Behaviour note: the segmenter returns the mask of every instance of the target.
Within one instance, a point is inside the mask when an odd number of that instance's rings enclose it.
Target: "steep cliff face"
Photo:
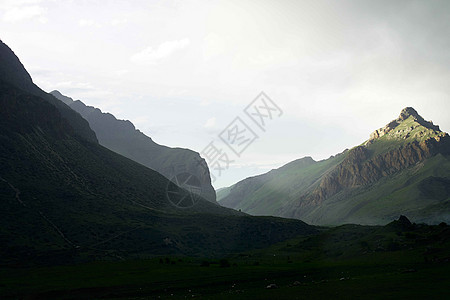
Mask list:
[[[136,129],[134,125],[128,120],[118,120],[112,114],[104,113],[98,108],[87,106],[79,100],[74,101],[69,97],[62,95],[59,91],[54,91],[50,93],[66,104],[88,121],[90,126],[96,134],[99,142],[102,146],[133,160],[158,172],[167,178],[172,179],[177,176],[185,174],[192,175],[193,181],[193,191],[211,202],[216,202],[216,196],[215,191],[211,184],[210,174],[206,162],[202,159],[198,153],[188,149],[178,148],[172,148],[157,144],[152,139]]]
[[[415,141],[399,147],[400,148],[383,153],[372,157],[370,148],[363,146],[359,146],[349,151],[347,156],[344,161],[322,179],[317,189],[313,191],[311,195],[305,197],[302,201],[301,206],[306,206],[310,204],[319,205],[327,198],[332,196],[344,189],[351,188],[372,183],[383,177],[397,173],[422,161],[439,153],[448,153],[450,139],[448,135],[441,137],[437,136],[420,142]]]

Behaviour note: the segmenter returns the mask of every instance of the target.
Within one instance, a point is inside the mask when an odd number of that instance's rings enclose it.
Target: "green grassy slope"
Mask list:
[[[228,194],[218,194],[218,202],[223,206],[241,210],[253,215],[271,215],[275,214],[279,211],[300,193],[313,187],[321,176],[343,159],[343,154],[326,160],[316,162],[309,158],[304,158],[290,163],[278,169],[273,170],[268,173],[246,179],[228,188]]]
[[[401,113],[400,117],[372,134],[370,140],[335,157],[322,161],[300,166],[293,162],[281,168],[262,175],[246,179],[230,187],[219,195],[218,200],[221,205],[241,210],[248,213],[258,215],[272,215],[298,218],[311,224],[326,225],[334,225],[346,223],[373,224],[385,224],[400,214],[406,214],[415,221],[433,223],[450,220],[450,193],[449,189],[450,167],[449,160],[450,154],[449,137],[436,126],[420,117],[414,109],[406,108]]]
[[[231,187],[223,187],[225,188],[221,188],[217,190],[216,189],[216,194],[218,199],[222,199],[228,195],[230,193]]]
[[[218,202],[223,206],[241,210],[253,215],[279,215],[284,207],[293,201],[301,194],[314,188],[317,184],[319,179],[331,169],[342,161],[346,154],[341,154],[326,160],[316,162],[309,158],[304,158],[286,165],[280,168],[265,174],[246,179],[228,188],[228,194],[218,194]]]

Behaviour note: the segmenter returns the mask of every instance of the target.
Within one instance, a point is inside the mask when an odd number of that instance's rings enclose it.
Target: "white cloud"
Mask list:
[[[40,22],[45,23],[47,22],[47,20],[44,16],[44,15],[46,11],[45,9],[38,5],[31,5],[33,6],[17,7],[13,7],[7,10],[6,11],[3,15],[3,20],[6,22],[12,22],[12,23],[30,19],[37,17]]]
[[[207,106],[211,104],[210,100],[206,99],[204,99],[200,101],[199,104],[201,106]]]
[[[167,41],[159,45],[156,49],[150,46],[140,52],[135,54],[131,57],[131,61],[136,63],[155,64],[163,59],[168,57],[177,51],[187,47],[190,43],[190,40],[187,38],[180,39],[182,40]]]
[[[94,25],[96,23],[93,20],[81,19],[79,20],[79,24],[81,27],[90,26]]]
[[[120,19],[114,19],[111,21],[111,25],[116,26],[122,25],[127,23],[128,21],[128,19],[124,18]]]
[[[35,5],[42,3],[42,0],[2,0],[0,3],[0,9],[3,10],[9,10],[18,7],[30,6]]]
[[[39,22],[44,24],[48,23],[48,19],[45,17],[42,16],[38,18]]]
[[[212,58],[220,55],[223,54],[226,48],[226,42],[224,38],[219,36],[218,34],[212,33],[207,35],[204,39],[203,54],[205,60],[208,60]]]
[[[114,76],[119,77],[123,77],[129,74],[130,72],[129,70],[125,69],[120,69],[122,70],[117,70],[112,73]]]
[[[204,125],[205,128],[211,128],[215,126],[216,122],[216,118],[214,117],[210,118],[209,118]]]

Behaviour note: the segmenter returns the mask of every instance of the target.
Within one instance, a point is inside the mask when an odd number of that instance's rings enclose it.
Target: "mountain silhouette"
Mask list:
[[[199,189],[199,195],[212,202],[216,202],[216,198],[215,191],[211,184],[210,174],[206,162],[202,159],[198,153],[188,149],[166,147],[155,143],[152,139],[136,129],[130,121],[118,120],[111,114],[103,112],[99,109],[91,106],[87,106],[79,100],[75,101],[71,98],[63,95],[58,91],[54,90],[51,94],[69,106],[89,122],[90,127],[94,130],[100,144],[113,151],[133,160],[158,172],[169,179],[175,178],[177,175],[185,173],[191,175],[198,181]]]
[[[33,83],[32,78],[14,53],[7,45],[0,41],[0,78],[3,82],[8,83],[15,87],[32,95],[40,97],[56,107],[61,116],[70,124],[76,134],[90,141],[97,141],[95,134],[90,128],[88,122],[82,118],[79,114],[76,113],[65,104],[61,102],[53,96],[45,92]]]

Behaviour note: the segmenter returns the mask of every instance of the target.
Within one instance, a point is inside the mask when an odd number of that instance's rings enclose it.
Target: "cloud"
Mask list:
[[[6,22],[10,22],[12,23],[19,22],[25,20],[36,18],[42,23],[47,23],[47,18],[45,17],[46,9],[45,9],[38,5],[32,5],[30,6],[20,6],[12,7],[5,12],[2,19]]]
[[[212,58],[220,55],[224,53],[226,47],[226,43],[225,39],[217,34],[213,33],[207,35],[204,39],[203,54],[205,60],[208,60]]]
[[[113,70],[112,75],[114,75],[116,77],[123,77],[129,74],[130,72],[129,70],[125,69],[122,69],[114,71]]]
[[[208,99],[204,99],[200,101],[199,104],[201,106],[207,106],[211,104],[210,100]]]
[[[94,25],[96,23],[93,20],[81,19],[79,20],[79,24],[81,27],[90,26]]]
[[[120,26],[125,24],[128,23],[128,19],[124,18],[117,18],[113,19],[109,22],[99,22],[92,19],[83,19],[85,18],[78,20],[78,25],[81,27],[90,27],[94,26],[98,28],[100,28],[108,25],[115,26]]]
[[[131,57],[131,61],[136,63],[155,64],[164,59],[170,56],[177,51],[187,47],[190,43],[190,40],[187,38],[180,39],[182,40],[167,41],[159,45],[156,49],[150,46],[139,52],[135,54]]]
[[[216,118],[214,117],[210,118],[209,118],[204,125],[205,128],[210,128],[214,127],[216,122]]]
[[[118,18],[114,19],[111,21],[111,25],[116,26],[122,25],[128,23],[128,19],[125,18],[117,19]]]

